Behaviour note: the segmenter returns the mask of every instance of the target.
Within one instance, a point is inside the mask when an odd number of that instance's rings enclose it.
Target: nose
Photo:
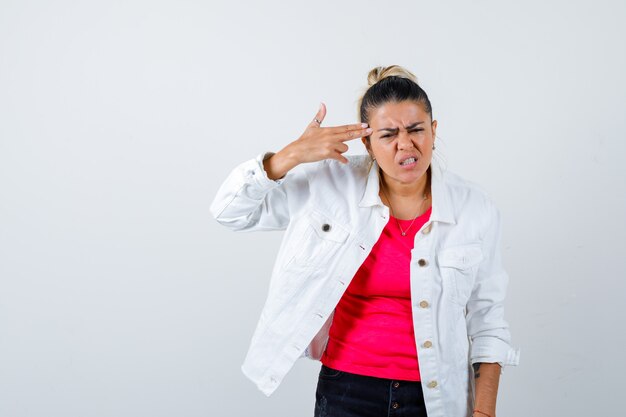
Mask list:
[[[401,149],[409,149],[413,147],[414,147],[414,145],[411,139],[410,134],[406,131],[401,131],[399,132],[398,133],[398,148]]]

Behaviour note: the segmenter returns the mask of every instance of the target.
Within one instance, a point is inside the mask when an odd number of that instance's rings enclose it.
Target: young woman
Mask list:
[[[444,168],[434,156],[437,125],[429,99],[411,72],[397,65],[372,69],[368,75],[369,87],[359,102],[359,124],[322,128],[326,110],[323,105],[301,136],[277,152],[264,152],[236,167],[221,185],[210,209],[217,221],[235,231],[286,230],[273,270],[269,293],[241,371],[269,397],[300,356],[322,361],[316,392],[315,417],[379,417],[393,415],[441,417],[495,416],[497,390],[502,366],[519,364],[519,349],[511,348],[509,327],[502,314],[508,276],[501,264],[499,211],[484,191],[477,185]],[[346,141],[361,137],[368,154],[342,156],[348,149]]]

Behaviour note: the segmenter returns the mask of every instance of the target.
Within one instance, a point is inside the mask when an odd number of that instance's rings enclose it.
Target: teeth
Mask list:
[[[405,160],[401,163],[401,165],[405,165],[415,162],[416,160],[416,159],[412,157],[410,158],[409,158]]]

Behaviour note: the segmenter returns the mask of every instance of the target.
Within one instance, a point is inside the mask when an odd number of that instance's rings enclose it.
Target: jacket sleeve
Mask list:
[[[500,248],[501,240],[500,215],[499,210],[491,203],[487,209],[489,217],[488,225],[483,238],[483,259],[479,265],[473,290],[466,306],[466,320],[471,343],[470,350],[470,361],[472,365],[477,362],[498,363],[503,367],[509,365],[514,366],[519,364],[519,348],[513,348],[510,343],[511,338],[508,324],[504,318],[504,308],[503,304],[509,279],[507,272],[503,268]]]
[[[256,231],[285,230],[290,220],[290,206],[294,206],[309,197],[309,182],[306,170],[302,164],[295,167],[282,178],[275,180],[269,178],[263,166],[263,161],[275,153],[267,151],[259,154],[255,157],[238,165],[233,169],[219,188],[210,206],[210,212],[219,223],[235,231]]]

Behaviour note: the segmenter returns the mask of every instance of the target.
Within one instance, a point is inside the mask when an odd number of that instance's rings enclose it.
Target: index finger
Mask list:
[[[324,129],[329,129],[331,133],[335,134],[340,133],[353,131],[360,130],[364,129],[368,127],[368,123],[359,123],[355,124],[352,124],[333,127],[327,127]]]
[[[362,137],[368,136],[372,133],[373,129],[368,127],[368,128],[359,127],[357,130],[348,130],[340,131],[339,133],[335,133],[333,136],[334,139],[344,142],[350,140]]]

